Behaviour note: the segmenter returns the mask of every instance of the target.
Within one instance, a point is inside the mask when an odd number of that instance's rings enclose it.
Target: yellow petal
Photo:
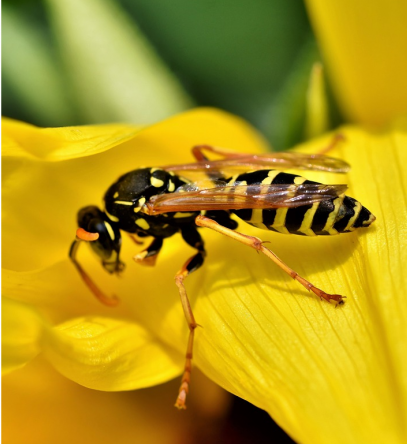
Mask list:
[[[103,317],[90,317],[73,319],[60,325],[44,338],[42,342],[42,350],[47,358],[62,374],[76,382],[90,388],[109,391],[128,390],[151,386],[167,381],[180,373],[182,369],[177,352],[173,351],[164,345],[142,327],[134,323]]]
[[[191,276],[188,288],[195,301],[194,312],[197,322],[204,326],[196,334],[195,362],[206,374],[227,389],[264,409],[297,441],[304,443],[406,442],[405,416],[407,405],[407,372],[405,354],[407,339],[407,310],[404,298],[407,287],[407,275],[404,271],[407,255],[407,180],[402,167],[407,161],[407,136],[403,132],[375,135],[351,128],[345,131],[347,142],[334,153],[350,162],[352,169],[347,179],[350,186],[349,195],[356,197],[378,217],[376,223],[364,232],[325,238],[297,238],[243,228],[245,233],[253,234],[271,242],[270,247],[295,270],[319,287],[329,292],[343,294],[348,297],[345,306],[336,309],[312,297],[308,297],[303,289],[264,258],[231,241],[224,241],[210,237],[208,243],[208,264],[200,276]],[[317,151],[318,143],[312,143],[308,148]]]
[[[33,125],[3,117],[2,122],[3,148],[2,155],[6,157],[26,157],[30,159],[53,161],[58,161],[93,155],[103,152],[133,137],[138,131],[136,126],[120,124],[111,124],[56,128],[38,128]]]
[[[13,300],[3,296],[2,303],[2,372],[7,373],[23,366],[40,352],[40,348],[39,343],[44,325],[44,321],[36,310],[28,305]]]
[[[329,115],[327,99],[325,88],[324,71],[323,66],[319,63],[315,63],[312,68],[307,92],[306,111],[305,133],[306,139],[310,139],[319,136],[324,133],[329,129]]]
[[[120,304],[114,309],[102,304],[88,293],[88,289],[79,277],[77,271],[68,258],[47,268],[23,272],[3,269],[2,274],[2,288],[4,293],[14,300],[33,305],[47,315],[47,319],[53,324],[60,323],[72,318],[90,314],[104,316],[110,316],[114,313],[115,317],[126,317],[126,308],[124,304]],[[80,255],[81,260],[86,266],[87,272],[96,279],[99,285],[104,288],[107,294],[113,293],[113,285],[117,282],[117,278],[109,275],[102,270],[100,264],[91,253],[90,249],[84,248]],[[64,282],[69,282],[69,285],[60,285]]]
[[[188,441],[194,428],[203,422],[208,423],[208,414],[199,418],[194,407],[192,422],[190,414],[181,414],[172,407],[174,393],[177,389],[178,381],[139,391],[110,393],[87,389],[65,378],[54,370],[49,364],[39,358],[20,370],[5,376],[2,382],[2,440],[8,444],[30,443],[34,444],[74,442],[78,444],[94,443],[109,444],[116,442],[123,444],[132,444],[136,442],[152,444],[179,444],[184,438]],[[22,417],[25,421],[22,427]],[[194,404],[199,407],[198,401]]]
[[[347,0],[339,1],[307,0],[308,10],[317,36],[323,51],[329,73],[336,90],[336,96],[348,119],[364,124],[373,125],[382,125],[390,122],[399,115],[407,113],[407,90],[405,86],[407,67],[405,52],[407,45],[407,3],[402,1],[390,2],[377,1],[371,2],[366,0],[358,1]]]

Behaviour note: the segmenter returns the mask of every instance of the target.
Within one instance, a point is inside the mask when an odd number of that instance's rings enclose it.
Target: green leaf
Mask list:
[[[55,60],[55,56],[52,51],[42,30],[33,20],[29,21],[9,6],[5,5],[2,12],[2,35],[3,39],[2,50],[2,56],[3,80],[12,92],[12,101],[17,100],[20,108],[24,109],[25,116],[31,116],[34,123],[50,126],[66,125],[73,122],[73,114],[63,81],[63,77]]]
[[[86,121],[91,122],[125,121],[140,124],[151,123],[179,112],[191,106],[191,101],[176,79],[166,67],[147,40],[119,7],[109,0],[73,0],[67,1],[47,0],[50,16],[66,67],[73,84],[75,97]]]

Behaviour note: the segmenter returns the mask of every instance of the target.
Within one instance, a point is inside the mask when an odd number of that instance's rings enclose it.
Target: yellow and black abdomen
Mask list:
[[[333,235],[353,231],[358,228],[367,227],[375,220],[373,214],[354,199],[343,194],[338,197],[310,204],[292,208],[284,207],[276,209],[252,209],[232,210],[233,213],[246,222],[258,228],[270,230],[285,234],[291,234],[311,236],[322,235]],[[309,181],[301,176],[285,173],[274,170],[262,170],[238,175],[228,180],[228,185],[277,184],[316,184],[317,182]]]

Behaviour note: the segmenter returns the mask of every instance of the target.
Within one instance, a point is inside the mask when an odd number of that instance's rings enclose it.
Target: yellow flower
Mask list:
[[[346,140],[332,153],[350,163],[353,170],[345,177],[303,173],[307,177],[328,183],[348,183],[350,196],[357,198],[378,217],[368,230],[331,237],[308,238],[275,234],[241,224],[240,230],[271,241],[271,248],[296,271],[327,292],[347,295],[347,304],[337,309],[311,296],[266,259],[242,245],[207,230],[203,231],[208,253],[205,266],[187,279],[186,286],[197,322],[204,327],[196,330],[194,364],[221,386],[267,411],[295,440],[304,443],[405,442],[407,375],[404,349],[407,339],[407,308],[403,300],[407,279],[402,267],[407,258],[406,175],[401,171],[407,160],[405,131],[395,128],[384,134],[373,134],[350,126],[342,130]],[[266,148],[261,138],[243,122],[218,110],[196,110],[143,129],[117,125],[58,129],[39,129],[19,122],[4,121],[4,217],[3,294],[8,297],[4,307],[4,364],[9,372],[41,352],[59,372],[84,386],[107,391],[128,390],[157,384],[182,373],[188,331],[172,276],[192,253],[177,235],[167,240],[154,269],[142,268],[131,262],[136,246],[126,238],[122,258],[128,264],[122,279],[108,276],[84,247],[80,254],[81,263],[107,294],[119,294],[122,303],[116,308],[104,307],[94,300],[66,256],[74,234],[76,210],[87,204],[98,204],[105,190],[120,174],[143,165],[151,166],[192,161],[188,150],[193,144],[206,143],[252,153]],[[327,137],[309,143],[301,149],[316,153],[331,139]],[[193,373],[191,391],[195,390]]]
[[[345,0],[339,1],[307,0],[306,2],[312,23],[321,46],[331,80],[335,89],[337,99],[348,120],[372,126],[382,126],[390,123],[401,115],[407,115],[407,90],[406,86],[407,64],[405,55],[407,44],[407,3],[402,1],[360,1]]]

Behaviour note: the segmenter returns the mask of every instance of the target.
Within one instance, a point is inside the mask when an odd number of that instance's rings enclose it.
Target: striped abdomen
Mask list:
[[[256,227],[270,230],[285,234],[292,234],[313,236],[318,235],[331,235],[353,231],[357,228],[369,226],[375,219],[372,213],[351,197],[341,195],[335,198],[308,205],[292,208],[285,207],[276,209],[254,209],[232,210],[239,218]],[[300,176],[272,170],[262,170],[238,175],[228,180],[229,185],[239,184],[243,185],[260,184],[314,184],[318,182],[309,181]]]

